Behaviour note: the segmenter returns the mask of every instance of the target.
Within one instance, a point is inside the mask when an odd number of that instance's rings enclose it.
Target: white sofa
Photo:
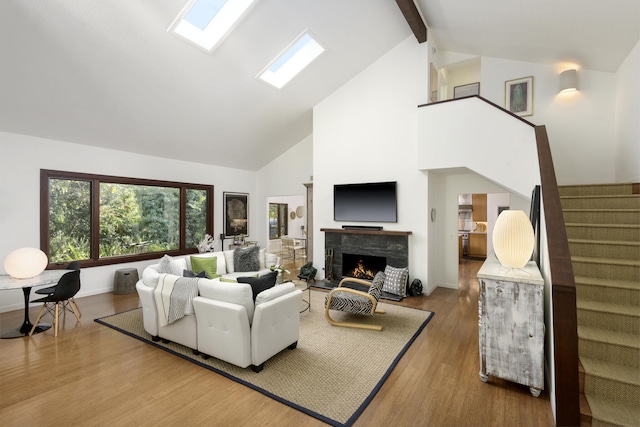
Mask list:
[[[212,356],[244,368],[252,364],[255,371],[261,370],[265,361],[287,347],[295,348],[299,334],[299,314],[302,291],[296,290],[293,283],[277,285],[258,294],[254,303],[251,285],[244,283],[230,283],[215,279],[198,279],[199,296],[193,299],[194,313],[165,326],[160,325],[154,292],[161,274],[159,262],[145,268],[136,286],[142,304],[144,328],[156,341],[160,339],[179,343],[207,356]],[[261,275],[270,271],[268,266],[279,263],[278,257],[261,250],[260,270],[253,272],[236,272],[233,268],[233,251],[217,252],[193,255],[209,257],[216,256],[217,272],[224,278]],[[172,258],[174,274],[181,270],[191,270],[190,256]]]

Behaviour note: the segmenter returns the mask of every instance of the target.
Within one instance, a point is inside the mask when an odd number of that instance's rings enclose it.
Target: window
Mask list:
[[[48,255],[51,264],[66,263],[72,260],[81,260],[84,266],[109,264],[154,258],[159,252],[172,254],[191,253],[206,233],[213,234],[213,186],[95,175],[46,170],[41,170],[41,249]]]
[[[288,220],[287,222],[288,205],[280,203],[269,203],[269,239],[277,239],[284,236],[288,235]]]
[[[286,84],[305,68],[325,50],[306,30],[283,52],[270,63],[257,77],[267,83],[279,89]]]
[[[233,27],[248,10],[254,0],[190,0],[170,27],[169,31],[209,52],[230,32]]]

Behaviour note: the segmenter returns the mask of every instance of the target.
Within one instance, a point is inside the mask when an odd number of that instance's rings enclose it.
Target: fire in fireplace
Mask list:
[[[384,271],[387,263],[385,257],[366,255],[342,253],[342,271],[344,276],[368,280],[372,280],[378,271]]]

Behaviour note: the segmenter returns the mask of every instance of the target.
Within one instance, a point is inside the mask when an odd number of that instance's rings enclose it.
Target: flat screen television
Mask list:
[[[334,221],[340,221],[367,222],[397,222],[397,205],[396,182],[380,182],[376,183],[348,184],[338,184],[334,185]]]

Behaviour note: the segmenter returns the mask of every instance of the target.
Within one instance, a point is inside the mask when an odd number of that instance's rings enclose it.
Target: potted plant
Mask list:
[[[199,252],[200,253],[213,252],[215,251],[215,247],[217,244],[217,240],[213,238],[214,237],[208,234],[205,234],[204,238],[198,243],[197,248]]]

